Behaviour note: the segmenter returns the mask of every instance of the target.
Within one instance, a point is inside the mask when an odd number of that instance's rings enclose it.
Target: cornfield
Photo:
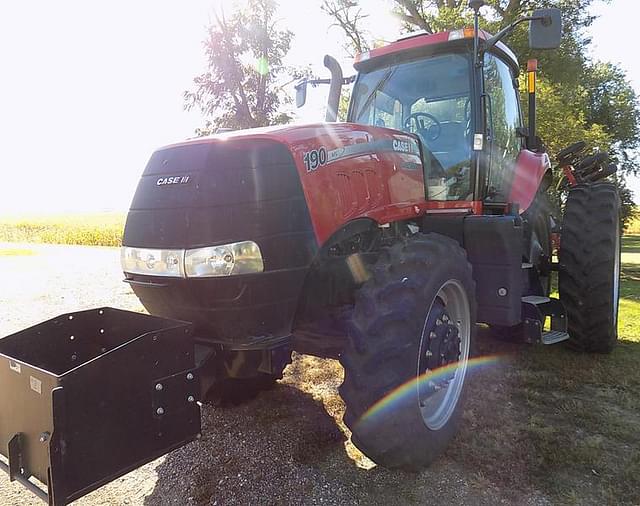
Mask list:
[[[103,246],[120,246],[126,216],[122,213],[89,213],[91,214],[23,217],[0,218],[0,242],[42,243],[69,244]]]

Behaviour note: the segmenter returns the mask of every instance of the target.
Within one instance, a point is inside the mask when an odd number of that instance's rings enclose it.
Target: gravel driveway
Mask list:
[[[201,505],[252,504],[548,504],[547,498],[524,485],[516,490],[502,488],[465,460],[466,441],[482,436],[482,422],[465,412],[465,426],[448,453],[429,469],[419,474],[392,472],[375,467],[350,444],[347,431],[341,423],[343,405],[336,392],[343,372],[337,362],[298,356],[288,368],[283,383],[244,406],[222,409],[203,406],[203,438],[123,477],[78,501],[82,505],[194,504]],[[127,285],[122,282],[118,249],[94,247],[0,244],[0,337],[63,313],[101,306],[110,306],[138,311],[144,310]],[[5,505],[42,505],[41,500],[0,474],[0,504]],[[504,371],[494,370],[479,374],[474,387],[475,392],[486,392],[486,386],[491,384],[495,395],[504,395],[500,381]]]

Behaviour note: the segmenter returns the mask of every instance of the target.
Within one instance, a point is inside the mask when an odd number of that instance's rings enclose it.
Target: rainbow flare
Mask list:
[[[405,398],[415,392],[418,385],[425,382],[437,380],[439,378],[452,373],[458,368],[458,362],[454,362],[443,367],[436,369],[427,371],[418,377],[414,378],[403,384],[395,388],[369,408],[360,419],[357,423],[365,423],[380,415],[385,412],[391,411]],[[495,365],[505,356],[496,354],[479,357],[469,359],[467,363],[467,374],[471,371],[486,366]]]

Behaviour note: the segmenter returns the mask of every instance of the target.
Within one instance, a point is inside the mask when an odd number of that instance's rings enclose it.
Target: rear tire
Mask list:
[[[620,202],[616,187],[612,183],[579,184],[569,191],[564,214],[559,256],[559,295],[567,311],[571,346],[582,351],[606,353],[611,352],[617,341],[617,330],[619,295],[620,255],[620,231],[619,214]]]
[[[465,251],[456,241],[438,234],[417,234],[382,252],[373,269],[373,275],[357,293],[350,334],[350,343],[340,359],[346,373],[340,392],[346,406],[344,421],[352,432],[352,441],[363,453],[382,466],[416,471],[427,466],[442,453],[457,431],[465,392],[467,367],[475,328],[475,285]],[[435,370],[440,371],[436,376],[429,373]]]

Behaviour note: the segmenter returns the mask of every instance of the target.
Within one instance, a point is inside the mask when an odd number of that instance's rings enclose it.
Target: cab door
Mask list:
[[[523,140],[518,134],[517,129],[522,126],[522,120],[518,96],[515,86],[515,77],[507,64],[493,54],[486,54],[484,58],[484,83],[486,111],[488,155],[489,170],[487,180],[486,203],[507,203],[516,164],[516,160],[523,146]]]

